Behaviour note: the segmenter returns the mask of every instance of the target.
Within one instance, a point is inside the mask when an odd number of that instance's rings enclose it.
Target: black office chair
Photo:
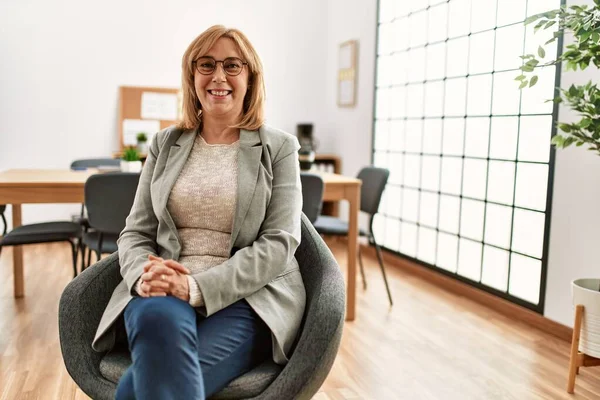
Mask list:
[[[116,172],[92,175],[88,178],[85,184],[85,206],[88,212],[89,231],[83,233],[82,241],[89,249],[86,266],[90,266],[91,258],[91,252],[95,251],[98,261],[103,253],[112,253],[117,251],[117,240],[120,233],[124,228],[126,219],[129,214],[134,201],[140,175],[139,173],[128,173]]]
[[[369,214],[369,231],[359,230],[359,235],[368,237],[375,246],[379,263],[383,276],[391,306],[393,302],[387,278],[380,248],[373,234],[373,222],[374,216],[378,211],[382,195],[388,180],[389,174],[389,170],[370,166],[362,168],[357,177],[362,181],[361,191],[360,210]],[[348,223],[335,217],[320,215],[314,225],[316,230],[321,234],[341,236],[346,236],[348,233]],[[359,262],[365,290],[367,286],[361,253],[359,248]]]
[[[302,172],[301,175],[303,206],[302,210],[309,220],[310,222],[314,224],[320,214],[322,207],[324,184],[322,177],[316,174]]]
[[[6,209],[6,205],[0,205],[0,215],[4,225],[3,232],[3,236],[0,240],[0,253],[3,247],[10,246],[68,241],[71,245],[74,276],[77,276],[78,243],[81,237],[81,229],[79,224],[71,221],[59,221],[22,225],[12,230],[7,234],[7,222],[4,215]]]

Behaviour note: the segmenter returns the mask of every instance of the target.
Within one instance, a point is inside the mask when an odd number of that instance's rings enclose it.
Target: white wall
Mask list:
[[[355,174],[361,166],[371,161],[372,110],[374,75],[376,2],[329,0],[328,52],[328,75],[331,81],[328,85],[327,106],[328,113],[331,117],[326,139],[327,149],[340,154],[343,158],[344,174]],[[546,317],[568,326],[574,324],[570,296],[570,282],[574,279],[584,277],[600,277],[600,257],[597,252],[600,245],[600,215],[597,211],[600,203],[600,156],[580,148],[570,148],[556,153],[553,199],[545,312]],[[336,106],[334,79],[336,70],[337,44],[352,38],[360,39],[358,104],[355,108],[341,109]],[[591,68],[585,71],[562,73],[562,86],[567,87],[574,83],[584,83],[589,80],[600,81],[600,72]],[[561,105],[559,120],[568,121],[575,118],[574,112]],[[568,4],[593,4],[592,0],[567,0]]]
[[[300,2],[269,0],[231,0],[226,3],[184,0],[163,1],[155,0],[140,0],[91,2],[78,0],[25,0],[0,2],[0,170],[11,168],[67,168],[73,159],[106,156],[118,149],[117,117],[118,87],[124,85],[179,87],[181,58],[189,43],[206,28],[217,23],[241,29],[250,39],[261,56],[265,68],[267,91],[267,122],[294,134],[297,122],[313,121],[317,127],[323,126],[328,118],[325,110],[324,89],[327,82],[323,60],[327,58],[327,48],[323,45],[327,25],[325,5],[319,0],[307,0]],[[24,205],[23,223],[68,217],[80,209],[75,205]]]

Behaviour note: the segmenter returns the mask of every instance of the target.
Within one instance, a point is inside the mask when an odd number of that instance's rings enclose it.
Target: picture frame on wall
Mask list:
[[[339,48],[338,69],[338,78],[337,103],[339,107],[352,107],[356,105],[357,75],[356,67],[357,61],[358,40],[350,40],[340,44]]]

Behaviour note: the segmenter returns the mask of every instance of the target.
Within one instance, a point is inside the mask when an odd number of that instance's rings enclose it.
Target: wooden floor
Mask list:
[[[569,343],[512,320],[462,297],[444,291],[402,271],[388,268],[395,304],[393,308],[389,307],[379,269],[375,261],[366,259],[368,289],[363,291],[360,277],[358,283],[357,321],[346,324],[340,352],[329,376],[314,400],[367,399],[600,399],[600,368],[582,368],[577,380],[575,395],[568,395],[565,390],[569,349]],[[71,276],[68,246],[61,244],[26,246],[24,253],[26,284],[26,297],[16,301],[12,295],[12,251],[8,248],[3,250],[0,262],[0,399],[88,399],[71,380],[63,365],[58,341],[57,311],[60,294]],[[345,259],[342,245],[331,243],[334,253],[342,265]]]

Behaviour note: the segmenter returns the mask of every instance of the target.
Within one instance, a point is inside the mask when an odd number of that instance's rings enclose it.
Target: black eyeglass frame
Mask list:
[[[217,60],[210,56],[202,56],[193,61],[192,63],[198,72],[203,75],[212,75],[217,68],[218,63],[222,64],[223,71],[230,76],[236,76],[240,74],[243,70],[243,66],[248,65],[248,63],[237,57],[228,57],[223,60]],[[232,74],[225,68],[224,62],[231,59],[240,61],[242,65],[238,73]],[[200,70],[197,62],[201,59],[209,59],[215,62],[214,67],[210,72],[204,72]]]

